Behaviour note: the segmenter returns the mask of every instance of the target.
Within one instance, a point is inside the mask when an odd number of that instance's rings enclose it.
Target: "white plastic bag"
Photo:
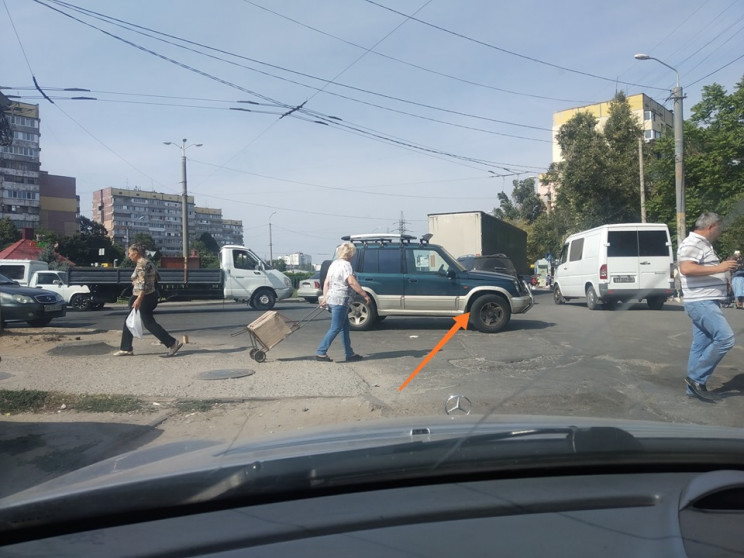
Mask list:
[[[126,325],[131,332],[134,337],[139,338],[143,338],[143,327],[139,311],[132,309],[126,320]]]

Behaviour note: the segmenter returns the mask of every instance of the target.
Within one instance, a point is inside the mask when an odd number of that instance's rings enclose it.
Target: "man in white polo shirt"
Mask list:
[[[716,366],[734,345],[734,334],[721,310],[721,302],[727,298],[727,274],[737,268],[736,260],[720,261],[711,244],[721,235],[722,218],[715,213],[705,212],[697,219],[694,230],[680,245],[677,252],[685,310],[692,321],[693,338],[688,363],[686,382],[688,396],[695,397],[708,402],[717,402],[721,397],[707,390],[706,385]]]

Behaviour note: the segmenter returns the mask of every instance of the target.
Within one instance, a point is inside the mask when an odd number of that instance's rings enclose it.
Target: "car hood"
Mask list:
[[[492,281],[494,277],[498,277],[505,280],[519,281],[518,277],[510,274],[494,271],[472,270],[467,271],[468,277],[481,281]]]
[[[7,293],[24,295],[33,297],[42,294],[48,294],[56,297],[56,293],[45,289],[24,286],[11,283],[0,283],[0,290]]]
[[[0,536],[4,537],[43,525],[84,523],[91,518],[106,522],[104,518],[168,508],[186,514],[206,507],[303,497],[341,490],[360,490],[391,484],[433,482],[443,479],[470,479],[478,475],[541,475],[547,470],[571,471],[590,466],[595,472],[604,467],[652,467],[672,463],[677,469],[715,462],[716,466],[739,467],[744,460],[744,434],[741,429],[619,420],[585,419],[568,417],[462,416],[375,421],[232,444],[198,441],[173,443],[122,454],[0,500]]]

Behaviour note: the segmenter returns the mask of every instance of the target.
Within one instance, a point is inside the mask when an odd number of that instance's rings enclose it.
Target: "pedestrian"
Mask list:
[[[321,307],[328,307],[331,314],[331,326],[317,349],[315,358],[319,361],[331,362],[332,360],[327,354],[329,347],[338,334],[341,333],[344,347],[346,362],[362,360],[362,356],[355,354],[351,346],[350,337],[350,324],[348,314],[349,299],[352,291],[360,294],[368,305],[371,301],[369,295],[361,288],[355,276],[350,262],[357,250],[351,242],[345,242],[337,248],[337,258],[330,264],[323,286],[323,297],[320,303]]]
[[[732,286],[736,307],[738,309],[744,308],[744,263],[742,260],[740,251],[737,249],[734,253],[734,257],[737,262],[737,268],[733,273]]]
[[[161,344],[168,348],[168,352],[165,356],[169,357],[176,354],[183,344],[174,338],[161,326],[155,320],[153,313],[158,301],[158,295],[155,286],[158,277],[158,273],[154,265],[146,256],[146,248],[140,244],[134,244],[129,247],[128,253],[129,257],[136,265],[131,276],[133,288],[133,293],[129,301],[129,308],[138,310],[143,326],[159,340]],[[133,356],[133,335],[125,323],[123,327],[119,351],[115,352],[113,356]]]
[[[721,310],[721,302],[726,300],[728,296],[727,274],[737,268],[736,260],[728,260],[721,263],[711,244],[721,235],[722,219],[717,213],[705,212],[696,221],[695,228],[681,244],[678,249],[678,258],[685,310],[692,322],[692,342],[688,360],[686,381],[687,387],[687,395],[711,402],[719,400],[720,396],[707,390],[707,383],[717,365],[734,345],[735,340],[733,332]]]

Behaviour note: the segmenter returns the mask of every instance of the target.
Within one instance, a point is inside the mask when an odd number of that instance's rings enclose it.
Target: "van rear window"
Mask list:
[[[663,230],[652,230],[650,231],[608,231],[608,240],[609,246],[607,252],[608,257],[627,257],[650,256],[669,256],[669,249],[667,245],[667,233]]]

